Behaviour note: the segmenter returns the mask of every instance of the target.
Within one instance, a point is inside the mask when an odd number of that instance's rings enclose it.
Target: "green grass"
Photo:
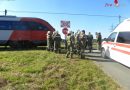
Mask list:
[[[0,86],[1,90],[119,90],[120,88],[113,80],[103,73],[92,61],[76,59],[66,59],[64,54],[53,54],[55,53],[39,50],[29,50],[27,51],[1,51],[0,54]]]

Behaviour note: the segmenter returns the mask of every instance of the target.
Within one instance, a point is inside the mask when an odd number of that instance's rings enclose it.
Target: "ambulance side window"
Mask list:
[[[109,41],[114,42],[117,34],[117,32],[115,32],[111,34],[107,39],[107,41]]]
[[[119,32],[118,39],[117,37],[117,42],[122,43],[130,44],[130,32]]]

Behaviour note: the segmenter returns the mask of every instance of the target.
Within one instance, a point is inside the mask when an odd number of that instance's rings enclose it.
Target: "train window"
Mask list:
[[[119,32],[118,39],[117,37],[117,42],[122,43],[130,44],[130,32]]]
[[[11,30],[12,28],[12,23],[9,21],[0,21],[0,30]]]
[[[0,30],[43,30],[47,31],[49,29],[47,27],[39,23],[35,22],[21,21],[0,21]]]
[[[47,30],[47,27],[42,25],[42,24],[35,22],[29,22],[28,25],[29,25],[29,29],[32,30]]]
[[[21,22],[14,21],[13,24],[13,30],[28,30],[28,26],[26,22],[19,21]]]

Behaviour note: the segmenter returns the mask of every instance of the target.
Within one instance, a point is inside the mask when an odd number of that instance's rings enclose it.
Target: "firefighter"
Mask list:
[[[86,35],[86,41],[85,48],[88,49],[88,35]]]
[[[80,43],[80,50],[81,48],[80,53],[80,58],[83,59],[85,58],[84,51],[85,53],[85,46],[87,38],[86,33],[85,35],[85,30],[82,30],[81,34],[80,35],[80,40],[79,45]]]
[[[74,51],[74,47],[75,39],[72,32],[70,31],[67,36],[67,40],[66,38],[67,44],[67,49],[66,58],[69,58],[70,55],[70,58],[73,58]]]
[[[81,43],[80,38],[80,33],[82,32],[78,31],[75,36],[75,46],[77,54],[80,55],[81,46],[80,45],[80,41]]]
[[[54,45],[54,51],[55,53],[59,52],[60,53],[61,39],[62,41],[61,36],[58,32],[57,30],[53,35]]]
[[[76,50],[75,39],[75,34],[72,30],[71,37],[73,41],[72,43],[73,47],[73,53],[76,54]]]
[[[52,34],[52,51],[54,51],[54,37],[56,33],[56,32],[55,30]]]
[[[88,47],[90,54],[92,50],[93,40],[93,36],[89,31],[88,38]]]
[[[51,31],[48,31],[47,34],[47,50],[49,51],[53,48],[51,47],[52,45],[52,35]]]
[[[96,48],[98,51],[98,42],[97,44],[98,40],[97,42],[98,38],[98,34],[100,33],[97,32],[95,33],[96,37]]]
[[[67,50],[67,42],[66,38],[67,40],[67,35],[65,35],[64,46],[65,46],[65,50]]]
[[[102,50],[101,49],[102,37],[101,33],[98,33],[97,39],[98,49],[98,50]]]

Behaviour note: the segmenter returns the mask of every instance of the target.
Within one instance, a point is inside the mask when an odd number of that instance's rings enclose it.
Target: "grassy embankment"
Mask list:
[[[74,59],[70,60],[71,59],[66,59],[64,55],[62,54],[53,54],[55,53],[39,50],[29,50],[27,51],[1,51],[0,54],[0,88],[3,90],[118,90],[119,88],[119,86],[112,81],[111,78],[110,78],[103,73],[96,65],[92,63],[92,61],[78,59]]]

